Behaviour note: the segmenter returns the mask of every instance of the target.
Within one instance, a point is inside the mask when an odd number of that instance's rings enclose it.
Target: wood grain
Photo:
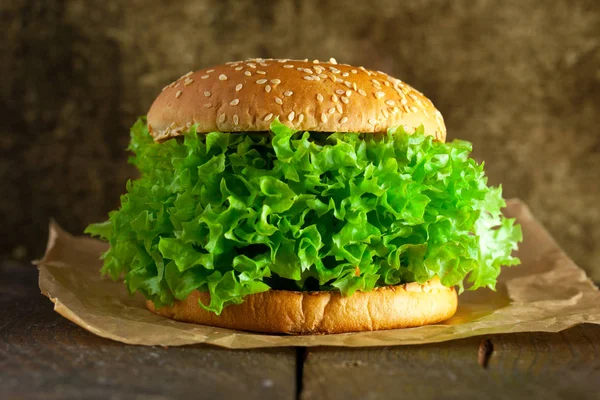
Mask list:
[[[237,351],[205,346],[190,346],[173,348],[130,346],[98,337],[76,326],[53,311],[51,302],[40,294],[37,288],[37,272],[31,264],[1,263],[0,268],[0,399],[57,398],[125,398],[162,399],[173,398],[216,399],[220,398],[279,399],[294,398],[296,394],[296,352],[292,349]]]
[[[487,338],[472,338],[438,344],[368,349],[337,349],[329,348],[309,350],[304,364],[302,399],[306,400],[319,398],[334,399],[358,398],[373,399],[401,398],[414,399],[538,399],[598,399],[600,395],[600,325],[584,325],[559,333],[529,333],[491,336]],[[480,354],[491,349],[485,339],[493,346],[484,369]]]
[[[600,325],[582,325],[557,334],[540,333],[497,335],[426,345],[356,349],[330,348],[235,351],[205,346],[190,346],[173,348],[129,346],[92,335],[53,312],[51,303],[38,293],[36,269],[27,263],[0,262],[0,399],[119,398],[133,399],[206,398],[282,399],[299,397],[303,399],[378,399],[397,398],[424,399],[537,399],[597,399],[600,392]]]

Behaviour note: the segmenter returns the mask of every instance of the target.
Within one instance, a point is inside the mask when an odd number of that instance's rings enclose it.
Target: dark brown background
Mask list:
[[[38,256],[44,247],[48,217],[54,217],[71,232],[80,233],[87,223],[104,219],[109,209],[116,207],[126,179],[135,173],[125,162],[129,127],[138,115],[143,115],[162,86],[189,70],[247,57],[327,58],[386,71],[408,82],[429,96],[444,114],[450,136],[473,141],[476,159],[485,160],[491,183],[504,185],[506,197],[522,197],[572,257],[598,280],[600,276],[600,186],[597,179],[600,172],[600,3],[595,0],[427,1],[336,1],[332,0],[236,1],[232,0],[180,1],[97,1],[78,0],[54,1],[10,0],[0,4],[0,191],[0,252],[3,258],[30,258]]]

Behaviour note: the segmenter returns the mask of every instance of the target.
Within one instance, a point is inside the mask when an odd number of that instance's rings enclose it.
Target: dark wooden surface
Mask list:
[[[339,398],[386,399],[391,397],[413,399],[600,399],[600,327],[596,325],[582,325],[557,334],[541,333],[498,335],[487,338],[493,347],[486,367],[478,355],[480,347],[486,343],[485,339],[475,338],[428,345],[365,349],[321,349],[307,352],[303,369],[303,399]]]
[[[129,346],[92,335],[53,312],[51,302],[38,293],[36,268],[28,264],[5,262],[0,265],[0,399],[114,398],[118,399],[217,398],[272,399],[380,399],[395,398],[418,399],[600,399],[600,326],[584,325],[556,334],[545,333],[498,335],[427,345],[361,349],[328,348],[237,351],[205,346],[189,346],[172,348]]]
[[[166,348],[158,347],[129,346],[93,335],[55,313],[50,301],[39,293],[36,268],[27,264],[2,263],[0,269],[0,399],[26,399],[33,398],[56,399],[105,399],[110,398],[121,399],[210,399],[233,398],[256,399],[291,399],[296,397],[296,353],[294,349],[236,351],[206,346],[193,346]]]

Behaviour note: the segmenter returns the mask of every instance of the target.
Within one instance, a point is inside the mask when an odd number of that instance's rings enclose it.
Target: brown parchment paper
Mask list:
[[[496,292],[484,289],[459,295],[459,307],[456,315],[445,323],[408,329],[328,335],[294,336],[259,334],[178,322],[148,312],[141,295],[129,296],[122,282],[115,282],[100,276],[100,254],[107,249],[106,243],[86,237],[75,237],[65,232],[55,223],[51,223],[49,240],[46,252],[42,260],[36,262],[39,270],[39,285],[42,292],[54,303],[57,312],[87,330],[100,336],[130,344],[171,346],[198,343],[205,343],[230,348],[252,348],[286,346],[383,346],[430,343],[487,334],[536,331],[556,332],[583,323],[600,324],[600,293],[583,271],[561,250],[548,233],[532,215],[526,205],[518,200],[510,200],[505,211],[506,216],[516,217],[523,229],[524,240],[518,253],[523,265],[504,269],[500,277]]]

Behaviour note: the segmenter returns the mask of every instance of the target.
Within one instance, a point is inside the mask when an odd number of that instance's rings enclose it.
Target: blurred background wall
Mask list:
[[[522,197],[570,255],[598,281],[600,277],[600,5],[597,0],[426,0],[404,1],[324,0],[238,1],[234,0],[174,1],[11,0],[0,3],[0,47],[0,253],[3,258],[31,258],[40,256],[45,244],[48,218],[53,217],[69,231],[79,234],[89,222],[103,220],[110,209],[117,207],[126,180],[135,173],[127,163],[128,128],[138,116],[144,114],[162,87],[185,72],[228,61],[256,57],[330,59],[386,71],[423,91],[444,114],[450,136],[473,141],[475,158],[485,161],[491,184],[503,183],[506,197]]]

